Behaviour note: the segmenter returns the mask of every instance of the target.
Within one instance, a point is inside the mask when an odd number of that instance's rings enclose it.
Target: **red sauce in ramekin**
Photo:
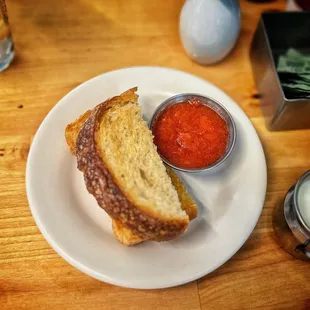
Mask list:
[[[154,141],[160,154],[169,162],[173,165],[182,168],[202,168],[210,166],[218,160],[225,154],[228,142],[229,134],[229,129],[224,119],[216,112],[196,99],[191,99],[186,101],[170,105],[160,113],[152,127],[152,131],[154,136]]]

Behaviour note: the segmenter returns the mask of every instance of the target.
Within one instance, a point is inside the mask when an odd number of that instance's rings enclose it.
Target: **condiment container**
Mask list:
[[[150,125],[152,131],[158,119],[163,111],[170,106],[175,104],[192,100],[197,100],[201,104],[206,106],[216,112],[225,122],[228,128],[229,135],[228,140],[227,146],[224,154],[217,161],[206,167],[196,168],[184,168],[177,166],[173,164],[159,153],[162,159],[166,164],[175,169],[180,171],[192,173],[197,173],[204,172],[202,173],[218,171],[226,167],[225,163],[232,153],[235,146],[236,141],[237,137],[237,131],[235,123],[233,118],[229,111],[221,104],[215,100],[209,97],[198,94],[190,93],[181,93],[183,94],[178,94],[167,99],[158,106],[153,115],[151,120]]]
[[[310,170],[303,174],[296,184],[290,188],[285,197],[284,202],[280,203],[276,208],[273,217],[273,226],[276,238],[280,246],[289,253],[296,258],[309,261],[310,259]]]
[[[200,64],[213,64],[225,58],[234,46],[238,37],[240,30],[240,9],[238,0],[187,0],[184,5],[181,12],[179,29],[181,41],[188,56]]]
[[[252,65],[252,69],[257,89],[259,93],[262,111],[266,121],[266,127],[270,130],[286,130],[310,128],[310,98],[304,98],[288,99],[282,89],[276,68],[279,56],[284,53],[290,48],[294,48],[301,51],[310,53],[310,12],[270,12],[268,13],[263,13],[260,20],[252,41],[250,55]]]

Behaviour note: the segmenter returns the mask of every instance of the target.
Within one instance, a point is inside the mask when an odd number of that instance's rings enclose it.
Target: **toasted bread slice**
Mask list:
[[[97,111],[101,111],[99,119],[101,120],[104,113],[108,114],[109,123],[112,120],[119,122],[119,118],[122,117],[128,116],[127,112],[131,110],[132,114],[128,113],[132,120],[136,117],[136,121],[142,122],[142,131],[145,130],[146,124],[142,121],[139,108],[136,102],[137,97],[134,93],[135,89],[126,92],[120,96],[112,98],[112,99],[96,107]],[[131,226],[127,225],[128,218],[122,223],[122,215],[119,219],[113,220],[113,232],[119,241],[126,245],[132,245],[148,239],[157,240],[166,240],[171,238],[175,232],[171,233],[171,230],[166,233],[162,231],[158,234],[153,232],[146,232],[135,233]],[[177,190],[178,197],[181,202],[181,208],[185,210],[191,220],[197,216],[197,207],[187,192],[184,186],[173,170],[169,168],[167,171],[171,179],[174,186]],[[68,125],[66,129],[66,139],[72,153],[76,154],[76,143],[79,133],[85,122],[90,116],[92,112],[88,111],[74,122]],[[165,223],[164,227],[169,227],[172,219],[162,218],[160,213],[159,219],[167,222],[170,224]],[[138,208],[140,217],[144,213],[150,216],[148,210]],[[119,106],[124,107],[124,116],[118,116]],[[112,124],[107,124],[103,125],[103,129],[108,128]],[[113,157],[117,153],[118,149],[114,147]],[[100,137],[104,136],[105,133],[101,134],[99,133],[99,145],[100,143]],[[127,161],[123,159],[117,164],[122,164]],[[98,131],[98,123],[93,129],[95,128],[94,132]],[[181,221],[183,221],[183,226],[186,221],[184,215]],[[138,164],[139,170],[141,166],[140,161]],[[96,146],[96,138],[92,141],[95,141],[94,145]],[[104,105],[103,114],[101,110]],[[100,197],[102,205],[104,202]],[[84,127],[89,127],[86,123]],[[154,151],[153,144],[151,150]],[[154,220],[151,215],[150,220]],[[143,175],[142,179],[147,176]],[[125,136],[127,140],[127,132]],[[106,151],[106,147],[102,149]],[[146,128],[148,133],[150,131]],[[107,169],[104,162],[105,169]],[[158,215],[156,219],[158,222]],[[155,151],[156,154],[158,158],[156,150]],[[166,177],[166,183],[168,179]],[[165,172],[163,175],[166,176]],[[119,126],[117,126],[116,131]]]
[[[188,228],[189,218],[182,208],[176,191],[154,146],[152,134],[142,117],[140,107],[137,102],[138,97],[135,93],[136,89],[131,89],[120,96],[116,96],[97,106],[86,121],[79,133],[76,145],[76,152],[78,167],[83,173],[87,189],[96,199],[98,204],[115,220],[119,221],[136,235],[146,240],[163,241],[174,239],[183,233]]]

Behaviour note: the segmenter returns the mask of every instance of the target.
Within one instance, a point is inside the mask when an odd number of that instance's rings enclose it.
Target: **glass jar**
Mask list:
[[[296,258],[308,261],[310,260],[310,170],[301,176],[297,183],[289,189],[284,199],[275,209],[273,217],[273,227],[275,234],[275,236],[281,248],[282,248]]]

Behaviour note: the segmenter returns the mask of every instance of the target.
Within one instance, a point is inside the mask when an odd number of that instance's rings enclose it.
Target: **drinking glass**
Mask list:
[[[8,17],[5,1],[6,0],[0,0],[0,72],[7,68],[10,64],[14,57],[14,46],[9,26]]]

